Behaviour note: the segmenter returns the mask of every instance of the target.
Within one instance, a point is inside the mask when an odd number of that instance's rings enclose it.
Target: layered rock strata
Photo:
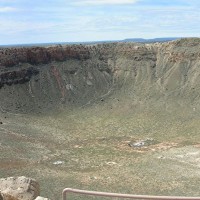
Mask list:
[[[125,43],[118,43],[87,45],[73,45],[45,47],[21,48],[0,49],[0,92],[1,110],[5,111],[24,112],[29,112],[41,110],[50,110],[62,104],[69,108],[75,106],[81,107],[114,95],[113,98],[129,98],[136,102],[158,102],[163,105],[167,102],[178,101],[180,105],[200,105],[199,95],[200,79],[200,39],[196,38],[190,38],[170,42],[149,44]]]

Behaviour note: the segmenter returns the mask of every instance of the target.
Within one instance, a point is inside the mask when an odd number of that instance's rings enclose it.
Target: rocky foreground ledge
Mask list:
[[[48,198],[41,197],[40,194],[40,189],[39,184],[36,180],[22,176],[23,177],[17,177],[1,178],[0,181],[0,200],[48,200]]]

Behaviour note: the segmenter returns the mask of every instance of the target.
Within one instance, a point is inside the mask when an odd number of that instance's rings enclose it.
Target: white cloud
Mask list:
[[[16,8],[12,7],[0,7],[0,13],[3,13],[16,11]]]
[[[139,0],[79,0],[77,1],[73,4],[78,5],[117,5],[128,4],[132,4],[137,2]]]
[[[31,22],[31,23],[27,21],[27,22],[18,21],[12,20],[6,20],[5,18],[3,21],[1,17],[0,20],[0,32],[2,33],[6,33],[7,35],[11,34],[10,35],[22,34],[24,32],[28,32],[28,33],[32,32],[36,32],[45,31],[45,30],[50,31],[55,28],[57,24],[49,22]]]

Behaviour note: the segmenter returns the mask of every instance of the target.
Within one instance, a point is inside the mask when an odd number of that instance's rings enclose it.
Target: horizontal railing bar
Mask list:
[[[157,196],[141,195],[123,194],[118,193],[114,193],[102,192],[94,191],[82,190],[69,188],[65,188],[63,191],[63,200],[67,200],[67,193],[71,193],[87,195],[98,196],[107,197],[111,197],[128,198],[137,199],[158,200],[158,199],[161,200],[200,200],[200,197],[194,197],[176,196]]]

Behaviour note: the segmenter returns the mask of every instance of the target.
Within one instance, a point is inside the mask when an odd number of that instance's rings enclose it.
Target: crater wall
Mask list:
[[[42,112],[46,110],[54,109],[61,106],[67,108],[80,107],[108,99],[108,101],[113,98],[126,99],[137,102],[152,102],[162,104],[173,102],[178,102],[181,106],[190,105],[199,106],[200,101],[199,97],[200,77],[200,39],[193,38],[163,43],[144,44],[134,43],[117,43],[86,45],[69,45],[61,46],[22,48],[0,48],[0,108],[2,112],[10,111],[15,112]]]

